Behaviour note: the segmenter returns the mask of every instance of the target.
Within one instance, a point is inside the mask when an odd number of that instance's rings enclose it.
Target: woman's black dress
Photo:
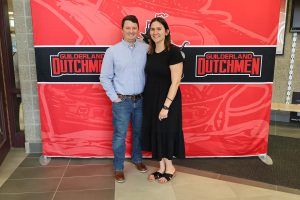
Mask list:
[[[148,54],[146,66],[145,70],[146,74],[146,83],[144,91],[143,129],[142,130],[142,147],[144,151],[151,151],[153,159],[161,160],[162,157],[171,160],[175,157],[178,158],[184,158],[185,156],[184,140],[182,128],[182,112],[181,93],[179,87],[175,97],[169,109],[168,118],[164,119],[161,122],[158,117],[159,113],[161,110],[167,97],[168,92],[171,84],[171,75],[170,66],[184,61],[178,47],[172,45],[169,51],[166,50],[160,53],[153,53],[152,55]]]

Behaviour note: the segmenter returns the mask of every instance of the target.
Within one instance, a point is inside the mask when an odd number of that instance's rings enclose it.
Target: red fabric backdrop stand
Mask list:
[[[170,25],[173,42],[180,47],[186,41],[190,42],[183,50],[186,56],[184,67],[184,78],[181,87],[183,98],[183,124],[187,157],[254,156],[267,154],[269,124],[276,42],[280,4],[280,0],[253,0],[249,1],[231,0],[207,0],[189,1],[183,0],[158,3],[142,0],[89,0],[85,1],[77,0],[68,1],[50,0],[31,0],[32,14],[38,81],[38,92],[40,109],[43,155],[50,157],[113,157],[111,143],[113,130],[112,126],[111,105],[98,79],[103,55],[106,49],[121,40],[120,21],[127,14],[135,14],[139,19],[141,32],[143,32],[151,19],[156,16],[164,16]],[[131,146],[130,129],[125,155],[130,156]],[[233,59],[236,64],[229,64]],[[200,58],[207,60],[202,62]]]

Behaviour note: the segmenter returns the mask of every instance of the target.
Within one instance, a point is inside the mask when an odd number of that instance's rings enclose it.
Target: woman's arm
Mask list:
[[[168,117],[168,112],[170,105],[171,107],[172,102],[176,95],[179,87],[182,76],[183,68],[183,63],[181,62],[173,65],[170,65],[171,77],[171,83],[164,105],[159,114],[159,120],[161,120]]]

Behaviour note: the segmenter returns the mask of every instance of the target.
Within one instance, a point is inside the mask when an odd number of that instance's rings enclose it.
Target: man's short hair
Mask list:
[[[122,29],[124,26],[125,21],[128,21],[126,20],[133,22],[131,23],[136,23],[138,26],[139,28],[139,23],[137,17],[133,15],[129,15],[125,16],[122,20]]]

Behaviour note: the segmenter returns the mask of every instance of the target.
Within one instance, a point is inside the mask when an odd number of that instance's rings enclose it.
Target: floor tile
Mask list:
[[[211,178],[215,179],[219,179],[221,175],[217,173],[205,171],[203,170],[199,170],[186,167],[178,166],[175,165],[175,167],[177,171],[189,174],[191,174],[203,177]]]
[[[289,198],[292,200],[299,198],[300,198],[300,196],[292,194],[281,192],[273,190],[256,187],[228,182],[226,184],[231,187],[232,191],[241,199],[249,199],[253,200],[260,199],[271,199],[278,200],[281,198],[276,198],[280,196],[284,199],[285,198]]]
[[[283,192],[294,194],[299,195],[300,197],[300,190],[292,188],[285,187],[281,186],[277,186],[277,190]]]
[[[199,176],[183,173],[178,172],[172,181],[173,189],[174,187],[174,192],[176,196],[176,200],[183,200],[206,199],[204,200],[221,199],[219,200],[227,199],[238,200],[237,196],[227,184],[226,186],[226,182],[214,179]]]
[[[97,200],[101,199],[108,200],[157,200],[192,200],[196,199],[211,200],[300,200],[300,191],[272,185],[265,185],[262,183],[218,174],[186,167],[176,166],[177,171],[176,175],[172,181],[165,184],[160,184],[156,182],[149,182],[147,178],[149,174],[156,170],[157,162],[150,160],[144,160],[150,170],[146,173],[140,173],[130,161],[126,160],[124,172],[125,172],[126,182],[121,184],[115,182],[113,176],[112,159],[82,158],[52,158],[48,166],[40,166],[39,161],[40,154],[32,154],[24,160],[20,166],[5,183],[0,189],[0,200],[78,200]],[[4,174],[11,174],[6,170],[14,170],[27,155],[21,150],[12,153],[13,157],[9,160],[18,164],[10,164],[5,167],[0,166],[0,182],[6,180]],[[277,131],[282,134],[289,129],[275,127],[271,131]],[[297,127],[295,127],[289,134],[296,134]],[[58,178],[44,178],[47,177],[57,177]],[[64,177],[61,179],[64,171]]]
[[[52,178],[48,179],[32,179],[12,180],[8,180],[4,183],[0,189],[0,193],[13,193],[38,192],[52,192],[56,191],[56,189],[60,181],[60,178]]]
[[[112,165],[112,159],[108,159],[94,158],[72,158],[69,165]]]
[[[14,158],[17,157],[23,157],[28,155],[25,151],[25,149],[23,148],[11,148],[7,156]]]
[[[251,197],[247,197],[239,198],[242,200],[300,200],[300,197],[294,196],[294,197],[282,195],[274,194],[271,194],[262,196]]]
[[[15,149],[11,149],[9,153],[7,155],[0,167],[0,188],[4,183],[9,177],[13,172],[25,158],[27,155],[24,150],[23,148],[13,148]]]
[[[62,177],[64,172],[66,168],[66,166],[62,166],[60,167],[23,167],[17,168],[14,172],[9,178],[10,179],[15,179],[34,178],[58,178]]]
[[[65,191],[61,192],[61,191],[56,193],[54,199],[52,200],[114,200],[114,190],[112,189],[108,189],[104,190],[92,190],[74,191]]]
[[[18,163],[18,165],[16,167],[25,159],[27,155],[25,154],[17,155],[13,155],[9,154],[5,159],[6,159],[6,165],[11,165],[11,163],[15,163],[14,164]],[[3,165],[0,166],[3,167]]]
[[[0,167],[0,188],[9,177],[13,172],[15,169],[16,168],[13,168],[9,169],[11,168],[6,168],[4,169]]]
[[[67,170],[64,176],[67,177],[82,176],[86,176],[103,175],[108,175],[112,176],[113,172],[112,167],[111,165],[81,165],[79,166],[68,166]]]
[[[36,158],[41,156],[43,154],[41,153],[30,153],[30,155],[29,153],[27,157],[35,157]]]
[[[0,192],[0,199],[3,200],[51,200],[54,194],[54,192],[50,192],[46,193],[32,193],[14,194],[1,194]]]
[[[45,166],[42,166],[39,161],[39,158],[37,157],[27,157],[27,158],[23,160],[23,161],[20,165],[20,167],[41,167],[58,166],[64,166],[68,165],[70,159],[68,158],[52,158],[49,164]]]
[[[6,157],[1,165],[0,169],[7,168],[17,168],[18,165],[26,158],[27,154],[25,153],[23,148],[19,149],[19,148],[15,149],[11,149],[8,153]]]
[[[246,179],[235,177],[224,175],[220,175],[219,179],[225,181],[236,183],[252,186],[259,187],[266,189],[269,189],[276,190],[276,185],[274,185],[266,183],[255,181],[247,179]]]
[[[176,200],[202,199],[209,200],[251,200],[266,199],[279,200],[278,196],[280,196],[284,199],[288,199],[295,200],[300,198],[300,196],[298,195],[281,192],[273,190],[256,187],[232,182],[214,179],[183,173],[179,173],[172,181],[172,183],[176,197]]]
[[[174,191],[171,184],[167,183],[168,184],[161,184],[157,182],[151,182],[146,179],[152,170],[153,172],[155,168],[148,166],[149,172],[145,173],[141,173],[137,171],[132,163],[125,162],[125,167],[124,171],[126,180],[125,183],[115,183],[115,200],[133,200],[137,199],[146,200],[159,200],[163,199],[167,200],[171,200],[175,199]]]
[[[91,189],[95,190],[106,189],[114,189],[115,186],[114,179],[112,176],[92,176],[90,177],[64,177],[58,189],[59,191],[74,190],[86,190]]]
[[[278,130],[276,131],[276,135],[287,137],[294,138],[300,138],[300,133],[299,135],[300,130],[300,129],[295,132],[286,132]]]

